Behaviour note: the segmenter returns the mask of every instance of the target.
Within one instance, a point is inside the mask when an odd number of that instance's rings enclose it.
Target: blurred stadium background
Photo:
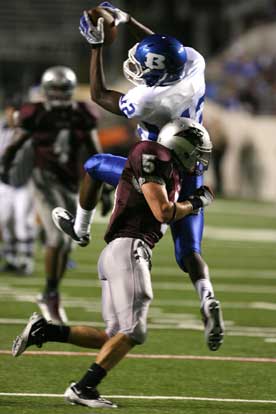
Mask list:
[[[205,113],[205,122],[212,134],[215,145],[213,169],[208,173],[218,193],[229,196],[255,198],[263,200],[276,200],[276,164],[274,160],[276,149],[276,141],[274,137],[276,104],[276,47],[275,42],[276,22],[276,0],[197,0],[167,1],[149,0],[129,1],[117,0],[117,6],[127,10],[157,32],[163,32],[176,36],[185,44],[199,50],[207,59],[207,103]],[[48,66],[61,64],[71,67],[77,74],[79,82],[77,98],[89,99],[88,84],[89,47],[79,34],[78,23],[82,10],[96,6],[96,1],[72,1],[64,0],[43,2],[39,0],[29,0],[25,2],[12,0],[1,3],[0,52],[0,107],[9,96],[16,95],[24,99],[36,99],[41,75]],[[105,65],[108,84],[124,91],[131,86],[122,77],[122,64],[133,41],[121,27],[118,37],[112,46],[105,49]],[[134,140],[131,125],[119,125],[123,120],[103,112],[101,125],[101,137],[105,148],[118,152],[127,151],[129,142]],[[122,148],[113,147],[114,142],[121,144]]]

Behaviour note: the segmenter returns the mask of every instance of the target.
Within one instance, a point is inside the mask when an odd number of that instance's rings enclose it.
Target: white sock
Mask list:
[[[197,290],[201,303],[202,305],[203,303],[208,296],[214,296],[214,292],[212,284],[210,280],[205,278],[201,278],[203,279],[199,279],[195,284],[196,292]]]
[[[82,208],[78,202],[76,215],[74,227],[74,230],[78,237],[81,237],[87,234],[90,234],[90,229],[92,221],[93,221],[96,210],[95,208],[92,210],[86,210]]]

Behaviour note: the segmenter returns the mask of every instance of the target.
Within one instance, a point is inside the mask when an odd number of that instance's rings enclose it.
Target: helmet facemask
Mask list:
[[[181,142],[179,146],[179,154],[175,154],[181,157],[181,161],[185,168],[189,170],[195,167],[199,164],[203,165],[202,166],[203,170],[207,170],[209,165],[212,149],[212,143],[206,145],[206,139],[204,139],[204,132],[202,125],[198,124],[201,129],[192,126],[177,133],[176,134],[177,137],[183,137],[185,141]],[[207,134],[209,133],[205,130]]]
[[[146,85],[146,81],[142,78],[145,74],[150,72],[150,68],[143,70],[142,66],[135,57],[135,54],[139,43],[136,43],[128,52],[128,59],[123,63],[123,67],[124,75],[128,81],[129,81],[136,85],[136,86],[141,85]]]

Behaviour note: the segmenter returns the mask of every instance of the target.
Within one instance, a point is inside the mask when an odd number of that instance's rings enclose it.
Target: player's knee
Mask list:
[[[185,268],[186,268],[193,283],[196,283],[198,279],[204,278],[208,278],[209,276],[209,271],[207,263],[206,263],[199,252],[193,251],[188,255],[184,258]]]
[[[119,325],[116,323],[110,323],[106,322],[106,327],[105,331],[108,337],[110,338],[116,335],[119,331]]]
[[[188,257],[189,254],[186,252],[181,252],[181,253],[176,251],[175,254],[176,261],[178,265],[182,271],[187,272],[187,268],[185,262],[185,258]]]
[[[141,345],[146,341],[147,335],[147,325],[143,321],[139,321],[135,326],[132,331],[133,332],[128,333],[128,335],[133,341],[136,345]]]
[[[176,261],[181,270],[182,270],[187,273],[189,273],[189,268],[194,265],[199,261],[201,256],[200,254],[200,250],[196,251],[198,250],[190,248],[185,248],[180,252],[175,251],[175,255]]]
[[[96,180],[100,180],[99,174],[101,171],[101,166],[103,158],[103,154],[95,154],[86,161],[84,165],[84,169],[88,172],[90,176]]]
[[[84,167],[86,171],[94,180],[107,183],[114,187],[116,187],[126,162],[126,158],[119,156],[115,156],[111,154],[105,154],[96,154],[91,157],[85,162]]]

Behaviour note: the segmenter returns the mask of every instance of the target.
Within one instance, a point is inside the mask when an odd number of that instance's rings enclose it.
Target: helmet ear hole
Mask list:
[[[185,159],[189,159],[190,156],[188,152],[185,152],[183,155],[183,156]]]

